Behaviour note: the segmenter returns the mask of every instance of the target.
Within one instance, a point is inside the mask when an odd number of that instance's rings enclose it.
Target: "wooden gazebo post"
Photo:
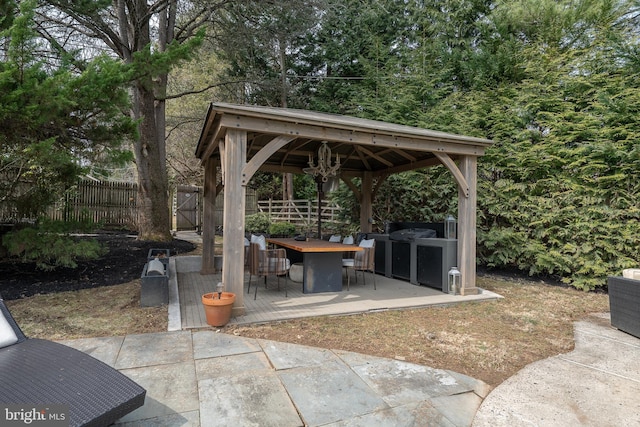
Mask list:
[[[216,227],[215,218],[215,211],[216,189],[218,161],[217,158],[211,157],[206,160],[204,167],[205,171],[204,184],[203,213],[203,218],[202,239],[203,243],[202,252],[202,261],[201,274],[212,274],[216,272],[214,267],[215,239],[215,231]],[[212,287],[211,291],[215,290]]]
[[[368,233],[372,231],[372,225],[370,221],[372,217],[373,179],[371,172],[365,171],[361,180],[360,199],[360,222],[361,232]]]
[[[222,281],[227,291],[235,293],[235,301],[232,311],[232,316],[245,315],[244,296],[244,228],[245,196],[246,192],[243,183],[243,170],[246,164],[246,156],[247,134],[246,130],[228,129],[225,136],[224,144],[220,148],[223,168],[224,198],[223,243],[223,254]]]
[[[478,294],[479,290],[476,286],[476,234],[477,172],[477,157],[468,155],[461,157],[459,168],[466,181],[467,187],[466,191],[459,187],[458,196],[458,245],[457,249],[459,268],[462,276],[461,295],[471,295]]]

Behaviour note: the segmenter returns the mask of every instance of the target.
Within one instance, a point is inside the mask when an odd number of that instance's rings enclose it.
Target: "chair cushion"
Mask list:
[[[375,239],[362,239],[359,245],[360,247],[365,248],[370,248],[374,247],[375,241]]]
[[[11,325],[9,323],[2,312],[0,310],[0,348],[2,348],[16,343],[18,340],[17,336]]]
[[[341,240],[341,235],[333,235],[329,238],[329,242],[338,242],[338,244]]]
[[[257,243],[259,246],[260,250],[266,250],[266,240],[265,236],[261,235],[257,236],[252,234],[251,237],[251,242],[249,243]]]
[[[270,257],[265,260],[265,262],[261,265],[261,269],[265,272],[269,272],[277,274],[282,274],[286,273],[286,271],[290,269],[291,265],[290,259],[286,258],[280,258]]]
[[[342,263],[343,267],[354,267],[355,265],[355,259],[351,258],[346,258],[348,259],[342,259]]]
[[[631,279],[640,280],[640,269],[635,268],[631,268],[629,269],[624,269],[623,272],[623,277],[626,278]]]
[[[346,236],[343,241],[342,243],[346,245],[350,245],[354,244],[354,241],[353,236]]]

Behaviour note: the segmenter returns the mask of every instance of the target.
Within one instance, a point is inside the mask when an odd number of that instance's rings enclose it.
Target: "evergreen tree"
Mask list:
[[[81,174],[99,164],[130,159],[130,153],[122,148],[125,140],[135,134],[135,125],[124,112],[128,106],[128,96],[122,85],[127,72],[120,64],[107,57],[102,56],[88,62],[82,62],[82,70],[62,59],[53,64],[45,64],[37,54],[41,42],[34,30],[33,12],[35,0],[20,2],[20,12],[13,16],[12,25],[0,33],[0,40],[6,48],[0,67],[0,169],[0,202],[16,207],[17,218],[37,216],[58,200],[64,191],[74,185]]]

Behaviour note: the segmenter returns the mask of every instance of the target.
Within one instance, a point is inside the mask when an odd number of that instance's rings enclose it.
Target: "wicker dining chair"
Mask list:
[[[249,275],[248,294],[250,291],[253,275],[256,277],[256,281],[254,295],[254,300],[256,300],[258,284],[257,277],[264,277],[265,281],[265,288],[267,285],[267,279],[274,276],[277,278],[278,290],[280,290],[280,277],[284,276],[285,280],[285,298],[287,295],[288,275],[291,263],[287,257],[285,248],[269,249],[261,249],[260,245],[256,243],[251,243],[249,251]]]
[[[363,277],[364,285],[366,285],[366,278],[364,273],[368,272],[372,273],[374,288],[376,291],[375,270],[375,240],[365,240],[367,239],[361,241],[360,246],[364,250],[355,252],[353,258],[346,258],[342,259],[342,264],[346,272],[347,278],[347,290],[350,290],[350,275],[349,271],[353,269],[356,282],[357,284],[357,272],[360,271]]]

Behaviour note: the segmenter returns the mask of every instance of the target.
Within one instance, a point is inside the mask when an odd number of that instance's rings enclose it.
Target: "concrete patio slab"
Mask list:
[[[236,375],[248,373],[252,373],[255,375],[260,375],[265,372],[273,369],[266,355],[262,352],[239,354],[232,356],[225,356],[195,360],[196,374],[199,379],[214,379],[221,375]]]
[[[200,406],[201,426],[253,426],[276,427],[297,427],[303,425],[294,406],[278,376],[273,371],[267,371],[257,375],[251,372],[228,375],[222,373],[215,378],[206,379],[199,381]]]
[[[399,427],[457,427],[428,402],[421,402],[387,409],[367,414],[357,417],[328,424],[322,427],[386,427],[390,426]]]
[[[197,331],[193,333],[193,349],[195,359],[211,358],[255,352],[262,350],[257,340],[251,339],[239,339],[234,336],[222,333],[213,333],[210,331]]]
[[[129,335],[125,338],[119,353],[115,366],[118,369],[125,369],[134,367],[151,366],[188,361],[192,360],[193,356],[192,351],[192,335],[187,331],[179,331],[181,332],[161,333],[157,333],[133,335]]]
[[[260,343],[265,353],[276,370],[280,370],[320,365],[338,360],[338,358],[332,351],[324,349],[310,347],[301,345],[271,341],[261,340]]]
[[[637,401],[640,394],[640,381],[638,377],[638,361],[640,357],[640,339],[634,337],[611,327],[609,321],[590,317],[588,321],[577,322],[575,326],[576,347],[573,352],[552,357],[529,365],[497,387],[485,399],[476,415],[473,427],[486,427],[523,425],[540,426],[567,426],[571,425],[596,426],[640,425],[640,412]]]
[[[117,336],[115,337],[102,337],[81,339],[60,341],[62,344],[69,345],[94,357],[112,367],[115,367],[117,358],[123,343],[125,336]]]
[[[353,370],[391,406],[398,406],[441,396],[449,396],[469,392],[473,393],[473,388],[458,381],[446,371],[431,368],[427,366],[418,365],[394,360],[383,360],[377,363],[371,363],[363,365],[352,366]]]
[[[319,365],[314,365],[278,371],[279,376],[299,411],[306,425],[316,426],[360,416],[389,408],[383,399],[379,396],[355,373],[341,361],[335,360]]]
[[[121,370],[121,372],[128,376],[147,390],[147,395],[144,406],[134,411],[123,418],[124,422],[130,421],[143,420],[200,410],[200,402],[194,364],[192,360],[184,362],[153,365]]]

